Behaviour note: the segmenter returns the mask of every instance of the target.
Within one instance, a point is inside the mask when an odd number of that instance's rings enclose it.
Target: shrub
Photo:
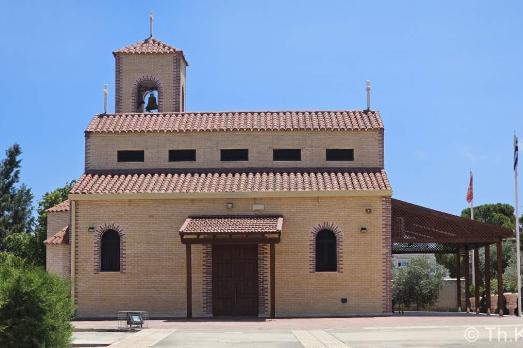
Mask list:
[[[424,256],[412,258],[407,266],[401,267],[395,267],[393,270],[393,302],[397,305],[408,307],[412,304],[416,305],[416,309],[425,309],[429,306],[433,305],[438,299],[440,289],[442,288],[444,278],[447,274],[447,270],[444,266],[440,265],[434,260]]]
[[[73,312],[73,304],[70,298],[68,283],[59,278],[49,274],[43,269],[9,253],[0,253],[0,347],[69,347],[72,330],[70,322]]]

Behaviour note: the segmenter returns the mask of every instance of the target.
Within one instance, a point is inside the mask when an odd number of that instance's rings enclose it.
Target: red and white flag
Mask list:
[[[473,201],[473,175],[471,171],[470,174],[470,179],[468,188],[467,192],[466,199],[469,204]]]

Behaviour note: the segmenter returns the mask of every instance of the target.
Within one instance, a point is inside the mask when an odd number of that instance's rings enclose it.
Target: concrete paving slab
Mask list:
[[[305,348],[326,348],[326,346],[321,342],[307,330],[296,330],[292,331],[294,335]]]
[[[160,348],[175,347],[188,348],[193,347],[204,348],[211,347],[215,348],[236,347],[263,348],[267,347],[282,348],[302,348],[302,346],[294,336],[291,331],[271,330],[244,330],[198,331],[189,330],[185,331],[178,330],[154,346],[154,348]]]
[[[132,332],[74,332],[73,334],[72,347],[86,347],[107,346],[113,343],[123,339],[133,334]]]
[[[111,348],[143,348],[152,347],[156,344],[164,339],[177,330],[175,329],[144,329],[137,333],[124,339],[114,343],[109,346]]]
[[[315,337],[321,342],[328,348],[349,348],[349,346],[323,330],[313,330],[312,329],[311,334]]]

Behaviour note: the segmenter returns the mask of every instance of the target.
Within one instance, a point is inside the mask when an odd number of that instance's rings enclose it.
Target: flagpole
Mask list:
[[[475,287],[476,282],[475,281],[475,269],[474,254],[473,250],[470,250],[469,253],[469,258],[471,261],[471,266],[470,264],[472,279],[472,283]],[[471,220],[474,220],[474,206],[473,195],[470,203]],[[473,174],[471,170],[470,173],[470,177],[473,178]]]
[[[518,139],[515,133],[514,136],[514,174],[515,196],[515,223],[516,245],[516,269],[517,275],[518,303],[518,317],[521,317],[521,265],[520,260],[521,256],[520,253],[520,241],[519,216],[518,209],[519,205],[518,194]]]

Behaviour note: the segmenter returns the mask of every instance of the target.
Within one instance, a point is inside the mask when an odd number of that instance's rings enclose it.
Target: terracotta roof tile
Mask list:
[[[251,169],[228,171],[215,170],[183,172],[117,173],[91,173],[85,174],[80,178],[71,191],[72,194],[113,194],[142,193],[213,193],[236,192],[279,192],[302,191],[335,191],[358,190],[390,190],[391,188],[384,170],[380,169],[335,168],[325,169],[319,168],[309,169]]]
[[[283,221],[282,216],[194,216],[186,219],[179,231],[182,234],[222,233],[281,233]]]
[[[67,226],[55,234],[44,241],[45,244],[50,245],[55,245],[68,244],[69,242],[69,226]]]
[[[117,50],[112,53],[114,54],[160,54],[173,53],[177,51],[176,48],[165,43],[152,37],[139,41],[126,47]]]
[[[168,113],[116,114],[103,114],[95,116],[87,127],[86,132],[91,133],[165,133],[188,132],[221,131],[317,131],[321,130],[332,131],[352,131],[378,129],[384,129],[379,111],[366,112],[362,111],[265,111],[263,112],[202,112]]]
[[[46,210],[48,213],[51,212],[65,212],[70,210],[70,201],[68,200],[66,200]]]

